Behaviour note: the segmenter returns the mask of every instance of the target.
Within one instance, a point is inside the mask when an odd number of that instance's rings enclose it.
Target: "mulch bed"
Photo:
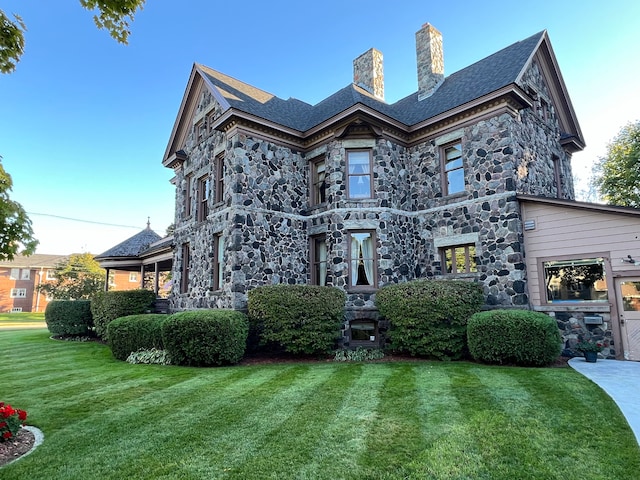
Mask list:
[[[8,440],[0,442],[0,467],[20,457],[30,451],[35,442],[35,437],[33,433],[25,429],[21,429],[16,436]]]

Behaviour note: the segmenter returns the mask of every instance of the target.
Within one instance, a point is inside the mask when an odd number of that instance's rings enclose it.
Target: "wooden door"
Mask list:
[[[624,277],[616,279],[616,294],[619,314],[624,356],[625,360],[640,361],[640,277]]]

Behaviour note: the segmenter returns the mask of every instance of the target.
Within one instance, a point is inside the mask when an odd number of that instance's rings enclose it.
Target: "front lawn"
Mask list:
[[[0,400],[29,411],[28,423],[43,430],[46,440],[34,453],[0,470],[1,479],[260,479],[510,479],[636,479],[640,470],[640,448],[615,404],[599,388],[570,368],[537,369],[482,366],[470,363],[403,362],[363,364],[325,363],[278,364],[205,369],[127,364],[114,359],[105,344],[51,341],[46,330],[0,331]]]
[[[19,312],[17,313],[0,313],[0,326],[7,323],[34,323],[32,322],[40,323],[45,321],[44,313]]]

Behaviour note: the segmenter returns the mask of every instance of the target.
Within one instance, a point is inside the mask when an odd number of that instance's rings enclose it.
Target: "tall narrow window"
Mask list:
[[[311,201],[312,205],[317,205],[326,202],[326,160],[324,157],[311,163],[312,180],[311,193]]]
[[[554,174],[554,179],[556,187],[556,198],[562,198],[562,189],[560,169],[560,160],[558,156],[554,155],[553,154],[552,158]]]
[[[21,274],[21,280],[30,280],[30,270],[28,269],[22,269]]]
[[[191,191],[192,187],[192,175],[185,175],[185,188],[184,197],[185,201],[184,206],[184,212],[186,217],[190,216],[192,212],[192,195]]]
[[[444,266],[444,272],[451,274],[472,273],[477,272],[477,262],[476,249],[475,245],[457,245],[441,249],[441,261]]]
[[[376,287],[377,281],[375,243],[375,237],[373,231],[359,231],[350,233],[349,260],[350,278],[349,285],[352,287]]]
[[[214,190],[215,192],[215,202],[218,203],[222,202],[224,199],[223,195],[224,193],[224,155],[222,154],[216,157],[216,164],[215,166],[216,170]]]
[[[10,271],[10,279],[14,280],[18,280],[20,277],[20,269],[16,268],[12,268]]]
[[[197,216],[199,222],[205,221],[208,215],[209,211],[208,204],[210,185],[210,181],[209,176],[202,176],[198,181],[197,191],[198,199],[198,205]]]
[[[442,151],[442,160],[443,182],[442,188],[443,188],[444,195],[448,195],[464,191],[465,186],[461,142],[456,142],[456,143],[445,146]]]
[[[190,249],[189,243],[184,243],[182,246],[182,259],[181,272],[180,293],[188,293],[189,282],[190,262],[191,262]]]
[[[319,235],[311,238],[311,283],[314,285],[327,286],[327,250],[326,235]]]
[[[370,150],[354,150],[352,151],[347,151],[348,187],[348,195],[350,199],[359,199],[372,198],[372,162]]]
[[[211,290],[217,290],[221,289],[224,282],[223,276],[224,272],[224,240],[221,234],[214,237],[214,246],[213,244],[214,255],[212,263],[211,284]]]

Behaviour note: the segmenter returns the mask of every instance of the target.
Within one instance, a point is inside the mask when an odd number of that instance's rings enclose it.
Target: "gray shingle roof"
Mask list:
[[[4,260],[6,261],[0,261],[0,267],[19,268],[53,268],[59,263],[66,260],[69,256],[65,255],[35,254],[28,256],[16,255],[12,261]]]
[[[232,108],[300,131],[304,131],[359,103],[410,126],[490,93],[515,82],[538,45],[545,32],[540,32],[526,39],[513,44],[447,77],[433,95],[419,102],[416,92],[392,104],[388,104],[375,98],[352,83],[313,106],[297,99],[284,100],[266,92],[202,65],[197,65],[212,84],[217,87]]]
[[[96,260],[117,257],[135,257],[148,248],[153,243],[161,239],[162,237],[148,227],[142,231],[95,257]]]

